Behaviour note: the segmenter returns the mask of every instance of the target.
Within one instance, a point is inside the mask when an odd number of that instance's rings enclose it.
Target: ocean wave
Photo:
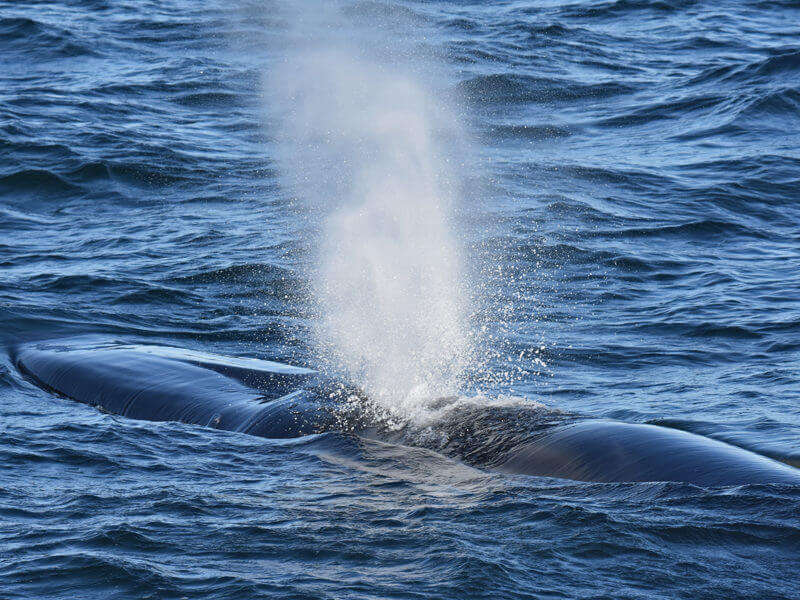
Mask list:
[[[7,193],[50,193],[67,194],[81,191],[80,186],[71,183],[52,171],[44,169],[22,169],[0,176],[0,186],[5,188]]]
[[[689,8],[697,4],[697,0],[647,0],[643,1],[631,0],[605,0],[589,6],[582,4],[569,4],[560,10],[560,14],[568,18],[596,18],[613,17],[633,15],[638,17],[643,13],[650,13],[654,16],[661,16],[665,13],[672,13]]]
[[[571,133],[570,129],[554,125],[547,125],[511,124],[509,125],[492,125],[489,129],[489,134],[492,138],[511,139],[517,139],[537,141],[569,137]]]
[[[700,219],[678,224],[666,223],[649,227],[623,228],[615,230],[602,230],[593,232],[589,235],[594,237],[599,236],[615,238],[675,238],[686,239],[699,238],[703,239],[724,238],[735,239],[744,237],[745,238],[770,239],[770,233],[752,225],[747,225],[726,220],[712,219]]]
[[[300,284],[297,275],[285,268],[273,264],[257,263],[249,263],[209,269],[203,269],[169,280],[175,283],[194,283],[198,284],[217,283],[247,283],[255,280],[288,281],[288,285],[295,285]]]
[[[459,83],[457,89],[458,94],[470,102],[487,105],[502,103],[542,103],[591,98],[596,99],[631,93],[632,88],[620,82],[610,81],[589,84],[571,80],[507,74],[492,74],[473,77]]]
[[[651,103],[632,112],[604,118],[596,122],[596,125],[608,127],[617,127],[640,126],[668,119],[680,119],[685,120],[695,111],[705,111],[719,107],[727,103],[730,99],[724,94],[703,94]]]
[[[83,56],[99,56],[96,50],[86,41],[80,39],[75,33],[52,24],[26,17],[5,17],[0,19],[0,39],[7,49],[13,51],[26,51],[37,57],[50,58],[67,58]]]

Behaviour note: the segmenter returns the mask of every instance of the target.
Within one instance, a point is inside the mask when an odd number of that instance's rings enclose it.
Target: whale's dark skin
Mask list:
[[[569,479],[598,482],[670,481],[694,483],[706,486],[781,483],[800,484],[800,472],[796,469],[763,456],[726,443],[687,432],[654,425],[597,420],[584,420],[573,424],[553,428],[541,436],[512,450],[504,462],[496,469],[515,473],[522,472],[534,475],[553,475]]]
[[[319,376],[310,370],[255,359],[234,359],[156,346],[136,346],[96,340],[75,339],[19,345],[12,350],[13,360],[21,371],[41,387],[112,413],[131,418],[154,421],[177,421],[270,438],[291,438],[342,428],[330,399],[320,392]],[[563,424],[549,424],[493,449],[481,435],[467,436],[467,443],[474,443],[476,448],[451,452],[462,460],[503,472],[596,482],[673,481],[708,486],[756,484],[800,484],[800,470],[740,448],[690,433],[657,426],[588,419],[574,419]],[[382,434],[379,427],[365,426],[354,433],[388,441],[398,441],[397,434]]]
[[[264,361],[248,361],[254,364],[246,368],[247,362],[210,357],[177,349],[152,346],[136,346],[69,340],[18,346],[12,354],[19,369],[43,387],[78,401],[98,407],[107,412],[135,419],[154,421],[177,421],[271,438],[289,438],[312,434],[331,424],[330,413],[322,410],[317,397],[300,387],[314,375],[312,371]],[[262,389],[246,386],[240,380],[248,381]]]

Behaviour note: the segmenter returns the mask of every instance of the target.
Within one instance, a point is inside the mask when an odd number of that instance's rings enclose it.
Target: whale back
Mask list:
[[[252,359],[240,363],[197,353],[181,353],[179,349],[67,340],[32,344],[16,347],[13,357],[19,369],[41,386],[74,400],[100,408],[107,412],[130,418],[153,421],[175,421],[275,438],[297,437],[317,432],[330,417],[314,395],[296,388],[308,380],[313,371]],[[239,377],[259,384],[260,390],[244,385]],[[294,387],[295,391],[286,393],[288,387]]]
[[[660,426],[599,420],[583,420],[567,425],[554,427],[537,437],[512,449],[497,469],[503,471],[595,482],[625,482],[658,481],[688,482],[706,486],[780,483],[800,484],[800,472],[796,469],[750,451],[696,434]]]

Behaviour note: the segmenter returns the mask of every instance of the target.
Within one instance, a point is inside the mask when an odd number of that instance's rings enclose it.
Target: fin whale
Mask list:
[[[257,359],[231,358],[168,347],[125,344],[104,340],[82,338],[19,345],[12,349],[12,359],[21,372],[43,388],[120,416],[149,421],[176,421],[270,438],[289,438],[342,429],[321,376],[312,370]],[[580,418],[564,424],[549,424],[493,452],[492,439],[484,440],[478,435],[470,436],[476,446],[484,445],[481,455],[493,455],[490,461],[469,460],[474,453],[460,453],[461,460],[503,472],[596,482],[670,481],[708,486],[755,484],[800,484],[800,470],[746,450],[695,434],[659,426]],[[378,427],[365,426],[353,432],[364,437],[394,441],[392,435],[382,435]]]

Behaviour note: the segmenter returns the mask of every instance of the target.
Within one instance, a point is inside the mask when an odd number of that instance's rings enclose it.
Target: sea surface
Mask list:
[[[672,483],[596,484],[485,472],[428,450],[367,441],[337,432],[277,442],[181,424],[125,420],[44,392],[19,374],[5,347],[20,340],[87,334],[314,366],[308,293],[309,220],[280,183],[264,77],[284,25],[272,2],[66,1],[0,3],[0,598],[118,599],[437,598],[797,598],[800,593],[800,488],[774,485],[708,488]],[[484,276],[475,323],[487,332],[482,394],[518,396],[565,411],[638,423],[656,423],[707,435],[800,467],[800,4],[796,1],[669,0],[458,2],[347,2],[342,9],[379,19],[398,10],[425,25],[424,44],[441,59],[440,94],[456,100],[478,164],[463,205],[463,246]]]

